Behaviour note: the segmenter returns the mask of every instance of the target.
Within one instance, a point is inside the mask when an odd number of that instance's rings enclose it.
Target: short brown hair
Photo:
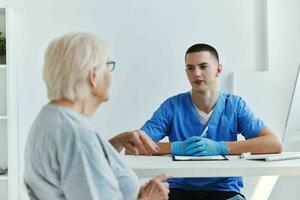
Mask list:
[[[205,51],[209,52],[217,61],[219,64],[219,58],[217,50],[213,47],[207,44],[199,43],[200,44],[195,44],[188,48],[185,55],[185,60],[187,55],[187,54],[194,53],[198,52]]]

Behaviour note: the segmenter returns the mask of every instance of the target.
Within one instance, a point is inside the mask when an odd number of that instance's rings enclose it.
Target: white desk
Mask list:
[[[162,173],[168,173],[176,177],[215,177],[238,176],[267,176],[271,175],[290,176],[300,176],[300,159],[280,161],[271,162],[248,160],[240,159],[236,159],[224,161],[172,161],[172,158],[169,156],[132,156],[126,155],[125,159],[128,164],[140,178],[148,178],[156,176]]]

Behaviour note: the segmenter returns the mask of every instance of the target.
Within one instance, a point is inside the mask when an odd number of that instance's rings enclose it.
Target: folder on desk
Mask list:
[[[247,153],[243,154],[245,159],[250,160],[254,160],[271,161],[289,160],[292,159],[300,159],[300,152],[281,152],[283,153],[273,154],[255,154]]]
[[[221,155],[209,156],[186,156],[172,155],[172,160],[175,161],[217,161],[228,160],[225,156]]]

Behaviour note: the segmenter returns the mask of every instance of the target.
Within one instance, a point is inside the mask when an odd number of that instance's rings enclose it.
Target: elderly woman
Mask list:
[[[93,115],[99,105],[109,99],[108,91],[111,80],[111,72],[114,68],[115,63],[108,60],[107,50],[103,42],[93,35],[86,33],[71,33],[63,36],[51,42],[46,51],[44,65],[44,79],[47,87],[49,103],[44,106],[33,123],[27,141],[25,153],[25,168],[24,179],[31,199],[60,200],[99,200],[107,199],[111,200],[118,199],[168,199],[168,185],[164,182],[169,176],[164,174],[155,178],[140,188],[137,177],[130,168],[129,169],[117,153],[124,148],[137,153],[140,148],[150,154],[157,151],[158,147],[149,137],[139,131],[124,132],[114,137],[108,142],[88,126],[88,118]]]

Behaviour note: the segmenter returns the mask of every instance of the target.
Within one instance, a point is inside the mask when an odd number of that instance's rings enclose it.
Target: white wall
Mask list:
[[[28,131],[32,122],[43,104],[47,103],[45,88],[41,77],[44,50],[51,39],[69,31],[86,31],[95,33],[102,37],[111,47],[111,58],[117,61],[116,71],[113,72],[113,83],[111,89],[111,98],[109,102],[102,105],[92,120],[96,129],[107,138],[116,133],[121,131],[139,128],[165,98],[190,89],[185,77],[183,57],[186,49],[192,44],[198,42],[205,42],[213,45],[219,50],[221,62],[225,70],[220,83],[221,90],[230,91],[232,87],[228,73],[240,71],[259,71],[267,69],[279,71],[286,75],[287,80],[294,77],[283,70],[286,63],[272,60],[278,57],[277,47],[273,41],[278,39],[280,35],[273,36],[273,30],[278,31],[280,27],[276,27],[278,11],[274,8],[276,4],[279,8],[284,2],[276,1],[273,7],[268,4],[268,26],[266,30],[264,1],[260,0],[243,1],[235,0],[193,0],[183,1],[177,0],[153,1],[139,0],[118,1],[90,0],[83,1],[67,0],[63,1],[53,0],[15,0],[11,2],[16,15],[14,23],[18,32],[16,40],[17,46],[14,51],[17,69],[18,101],[20,148],[20,171],[23,171],[23,151]],[[287,107],[283,98],[279,102],[285,112]],[[287,82],[279,87],[283,90],[292,83]],[[290,91],[283,91],[284,94],[289,95]],[[268,41],[264,38],[268,32]],[[285,25],[282,19],[281,26]],[[287,45],[282,51],[286,51]],[[296,57],[296,53],[292,54]]]
[[[300,6],[300,1],[296,0],[289,0],[285,1],[277,0],[268,0],[267,3],[267,49],[268,71],[262,72],[240,72],[234,73],[234,92],[243,96],[254,110],[279,136],[283,135],[285,124],[287,118],[288,110],[295,81],[297,69],[300,63],[300,14],[299,10]],[[300,177],[280,177],[277,182],[269,198],[270,200],[291,199],[298,199],[300,192],[298,188],[300,181]],[[285,143],[285,150],[294,151],[300,151],[299,141],[295,141],[291,143]]]
[[[279,98],[282,103],[277,106],[285,109],[283,113],[287,113],[287,103],[290,100],[297,70],[300,63],[300,14],[299,10],[300,8],[300,1],[294,0],[280,1],[282,0],[269,0],[268,4],[269,18],[268,29],[270,33],[269,36],[269,54],[270,66],[278,76],[273,77],[274,89],[276,92],[275,98]],[[270,197],[271,200],[292,199],[299,199],[300,193],[299,187],[297,187],[300,183],[300,177],[280,177]],[[297,146],[287,143],[287,148],[291,147],[289,150],[300,151],[300,141],[297,141]],[[275,111],[279,109],[275,107]]]
[[[222,63],[225,69],[224,77],[220,85],[223,90],[231,89],[225,74],[239,68],[254,70],[262,66],[264,62],[264,44],[260,43],[264,38],[262,22],[256,16],[261,16],[261,9],[257,9],[261,1],[248,1],[244,2],[236,1],[142,1],[138,0],[132,1],[86,1],[86,3],[69,1],[40,1],[30,0],[23,3],[19,0],[16,6],[16,11],[23,20],[21,32],[26,35],[19,40],[20,49],[18,54],[19,68],[19,90],[20,129],[27,133],[29,127],[40,106],[45,103],[45,90],[41,75],[43,53],[47,43],[54,37],[69,31],[77,30],[94,32],[106,40],[112,49],[111,57],[117,61],[117,67],[113,75],[113,84],[111,90],[111,101],[101,107],[95,117],[99,130],[106,135],[126,129],[138,128],[162,101],[169,96],[189,89],[189,84],[185,77],[183,57],[187,47],[196,42],[207,42],[219,48]]]
[[[8,198],[7,192],[3,192],[3,191],[7,191],[7,185],[4,181],[0,181],[0,199],[2,200],[3,198],[3,200]]]

